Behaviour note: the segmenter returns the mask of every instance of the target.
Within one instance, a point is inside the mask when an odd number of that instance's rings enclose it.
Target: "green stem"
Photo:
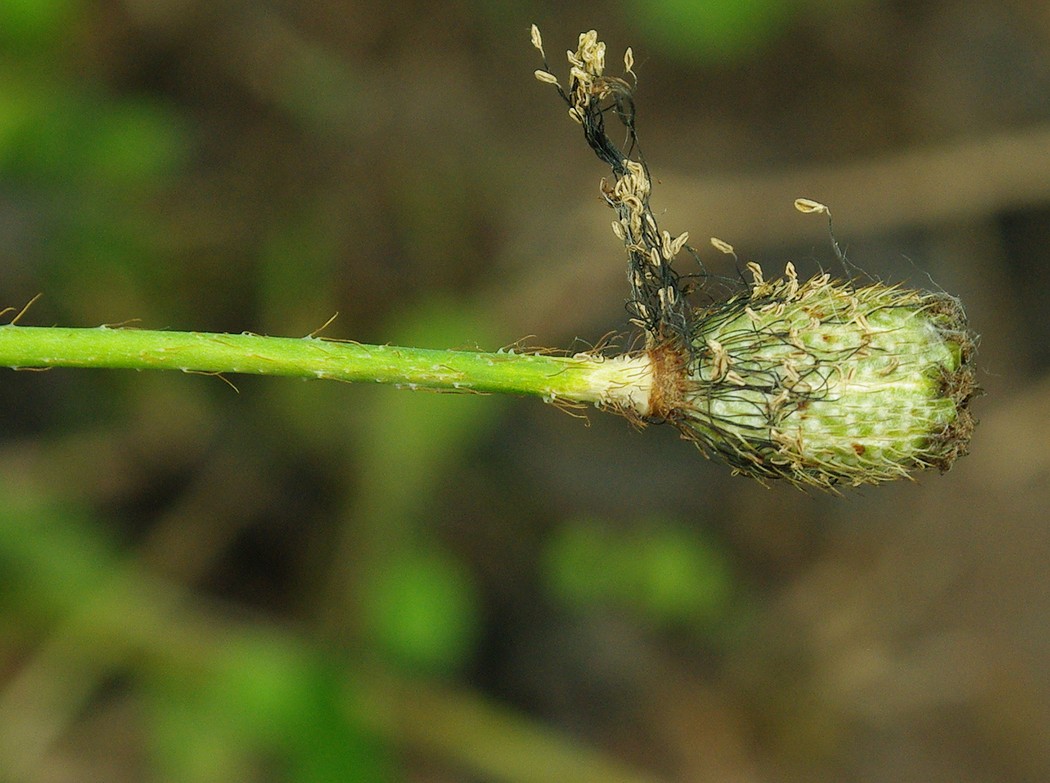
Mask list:
[[[508,351],[492,352],[440,350],[342,342],[312,337],[287,338],[242,334],[160,331],[102,327],[90,328],[28,327],[12,325],[0,326],[0,365],[19,369],[62,367],[144,369],[207,373],[241,373],[393,384],[405,388],[539,396],[548,402],[565,401],[623,408],[647,415],[651,371],[647,356],[604,357],[588,354],[549,356]]]

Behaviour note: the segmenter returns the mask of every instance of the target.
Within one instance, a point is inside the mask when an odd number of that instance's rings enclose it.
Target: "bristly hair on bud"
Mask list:
[[[910,470],[933,467],[945,470],[965,452],[975,422],[967,407],[976,390],[972,361],[975,345],[960,304],[952,297],[875,283],[859,287],[820,274],[801,284],[790,263],[783,278],[766,282],[756,264],[751,266],[754,279],[748,292],[706,309],[696,321],[692,356],[671,345],[653,348],[657,408],[651,415],[671,423],[706,453],[719,455],[738,472],[760,479],[784,478],[795,484],[830,488],[838,484],[870,484],[906,476]]]
[[[753,279],[747,290],[713,306],[690,307],[672,262],[683,249],[698,258],[684,231],[677,238],[659,228],[649,201],[653,185],[638,143],[632,82],[604,75],[606,47],[592,30],[580,35],[577,50],[568,52],[569,82],[566,90],[549,69],[538,29],[532,27],[532,42],[544,57],[536,78],[555,87],[594,153],[613,170],[614,182],[602,181],[602,195],[617,215],[611,229],[627,250],[631,322],[642,328],[652,372],[648,406],[620,412],[644,423],[669,422],[707,455],[720,457],[740,473],[762,480],[781,478],[797,485],[832,489],[839,484],[872,484],[905,476],[914,469],[937,468],[945,472],[967,449],[975,423],[968,406],[978,391],[973,366],[976,342],[959,301],[949,296],[871,282],[862,284],[819,275],[801,283],[790,262],[781,278],[767,282],[758,264],[747,264]],[[605,114],[612,110],[625,128],[626,140],[620,147],[605,132]],[[795,208],[806,213],[831,216],[824,203],[798,198]],[[624,74],[636,82],[631,49],[624,56]],[[730,244],[712,238],[715,249],[736,256]],[[845,258],[832,238],[833,249],[845,266]]]

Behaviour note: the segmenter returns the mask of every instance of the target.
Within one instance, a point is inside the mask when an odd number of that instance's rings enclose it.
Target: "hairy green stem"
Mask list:
[[[404,388],[538,396],[548,402],[591,403],[647,415],[651,376],[649,359],[643,356],[604,357],[596,355],[550,356],[508,351],[488,352],[426,349],[335,341],[313,337],[288,338],[241,334],[163,331],[103,327],[89,328],[30,327],[13,325],[0,326],[0,365],[23,370],[58,367],[147,369],[222,374],[240,373],[392,384]]]

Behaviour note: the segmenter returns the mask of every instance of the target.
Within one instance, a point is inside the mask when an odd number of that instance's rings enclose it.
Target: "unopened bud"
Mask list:
[[[764,281],[759,270],[749,292],[718,305],[698,319],[691,356],[669,345],[651,350],[657,377],[651,402],[654,416],[670,421],[707,453],[719,454],[739,472],[763,479],[783,477],[797,484],[829,487],[839,483],[856,485],[898,478],[914,469],[932,467],[947,470],[956,458],[966,453],[974,422],[967,406],[976,389],[972,364],[975,342],[959,302],[948,296],[874,283],[861,287],[819,276],[800,284],[790,263],[783,279]]]

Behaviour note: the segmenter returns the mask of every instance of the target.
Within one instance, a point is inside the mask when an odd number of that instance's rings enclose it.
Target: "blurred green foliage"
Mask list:
[[[752,48],[763,44],[798,10],[799,4],[784,3],[778,0],[648,0],[642,2],[631,0],[631,19],[637,21],[638,27],[665,51],[689,62],[709,60],[729,60],[746,57]]]
[[[364,609],[368,635],[379,654],[403,667],[427,673],[455,671],[467,660],[478,632],[478,599],[475,588],[462,564],[447,553],[435,548],[425,551],[401,551],[379,563],[364,593]]]
[[[204,667],[187,671],[174,667],[149,672],[145,684],[149,708],[151,742],[160,776],[165,780],[207,783],[237,779],[282,779],[295,781],[370,780],[380,782],[391,778],[385,755],[377,741],[348,715],[349,687],[342,667],[310,651],[299,642],[255,630],[229,639],[213,648]]]
[[[8,479],[0,483],[0,606],[31,621],[54,621],[64,616],[78,596],[94,594],[104,586],[115,565],[117,555],[114,545],[83,509],[41,495],[31,487],[17,486]]]
[[[29,624],[33,631],[63,641],[46,675],[61,704],[58,717],[73,718],[90,694],[90,679],[122,672],[131,676],[148,704],[149,719],[143,727],[154,753],[156,779],[199,783],[237,779],[271,779],[276,769],[286,781],[321,781],[345,779],[387,780],[385,756],[370,733],[362,728],[352,708],[352,686],[338,660],[324,657],[302,641],[260,627],[239,629],[233,623],[217,636],[209,623],[186,617],[179,607],[181,600],[167,593],[105,541],[101,525],[71,504],[59,504],[23,485],[16,488],[4,481],[0,486],[0,603],[5,615]],[[27,716],[10,714],[18,705],[0,701],[0,712],[8,725]],[[66,690],[62,684],[77,679],[77,687]]]
[[[37,269],[51,306],[68,318],[95,317],[92,305],[107,309],[115,321],[144,306],[150,292],[171,291],[173,268],[160,249],[166,246],[170,223],[159,209],[161,198],[189,163],[192,150],[191,125],[171,102],[151,94],[113,94],[102,84],[78,82],[62,66],[60,50],[42,46],[28,58],[0,63],[0,182],[11,201],[23,209],[20,242],[10,242],[0,253],[0,261],[9,256],[14,267],[31,264]],[[40,66],[27,64],[42,51],[51,52],[56,62]],[[7,295],[22,295],[17,286],[13,292],[9,279]]]
[[[828,11],[850,4],[856,0],[803,0],[799,2],[784,2],[780,0],[626,0],[631,22],[665,53],[691,65],[706,63],[746,61],[755,51],[788,31],[793,21],[803,15]]]
[[[30,53],[34,47],[56,42],[59,36],[68,31],[82,5],[78,0],[5,0],[0,5],[0,45],[13,47],[23,54]]]
[[[8,79],[0,88],[0,170],[9,179],[103,198],[128,197],[146,187],[159,185],[158,178],[167,178],[184,162],[187,138],[176,111],[162,102],[144,97],[119,98],[70,90],[64,83],[32,76]]]
[[[667,522],[642,523],[621,531],[597,520],[581,520],[564,524],[549,541],[544,553],[544,579],[550,592],[569,609],[583,612],[601,609],[629,612],[652,625],[706,630],[725,617],[730,607],[735,581],[723,549],[715,541],[706,541],[702,530],[689,530]]]

